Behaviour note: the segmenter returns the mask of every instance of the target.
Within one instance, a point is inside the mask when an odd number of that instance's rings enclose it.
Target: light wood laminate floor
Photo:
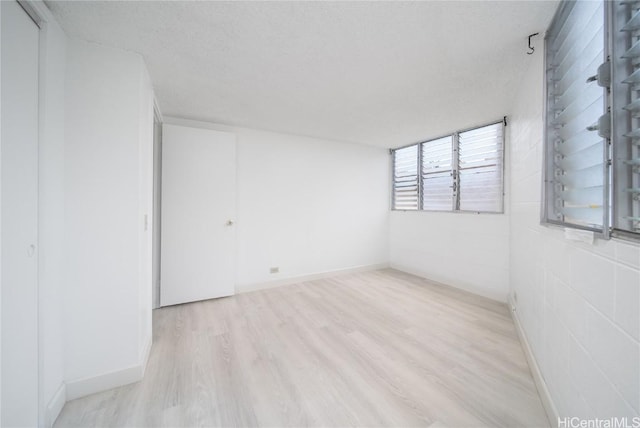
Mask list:
[[[548,423],[506,305],[443,286],[393,270],[381,270],[301,283],[218,299],[154,310],[154,341],[145,376],[141,382],[68,402],[56,422],[56,427],[77,426],[228,426],[302,427],[309,426],[335,426],[540,427]]]

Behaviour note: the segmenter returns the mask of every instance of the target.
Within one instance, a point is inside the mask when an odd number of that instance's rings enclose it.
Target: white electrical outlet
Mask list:
[[[279,267],[271,267],[270,269],[270,273],[273,274],[275,273],[279,273]]]

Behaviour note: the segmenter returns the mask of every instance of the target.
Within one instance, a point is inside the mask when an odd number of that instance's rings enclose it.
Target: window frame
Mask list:
[[[396,198],[396,175],[395,171],[396,161],[396,151],[415,146],[418,146],[416,152],[417,152],[416,157],[417,167],[416,172],[417,196],[416,209],[396,209],[399,211],[419,211],[421,203],[421,193],[422,187],[420,183],[421,151],[419,145],[420,143],[411,144],[403,146],[396,149],[390,149],[391,159],[391,163],[390,167],[391,171],[391,204],[392,210],[396,210],[395,206]]]
[[[608,159],[611,197],[609,211],[609,237],[613,237],[634,242],[640,241],[640,228],[636,231],[619,228],[617,221],[622,202],[620,197],[622,182],[619,175],[624,174],[618,161],[623,158],[619,153],[623,151],[619,140],[625,138],[624,134],[639,126],[640,119],[629,112],[623,112],[621,108],[632,101],[640,100],[640,96],[631,97],[632,89],[625,90],[623,85],[611,86],[611,121],[612,143],[609,148]],[[608,38],[607,48],[612,52],[611,69],[612,81],[616,82],[623,77],[627,77],[635,71],[630,58],[616,58],[613,54],[627,51],[629,47],[625,45],[622,28],[634,14],[631,4],[622,5],[620,1],[607,1],[605,9],[605,28]],[[632,170],[631,174],[639,174],[636,183],[640,182],[640,166],[638,166],[638,173]],[[620,13],[626,13],[625,19],[621,22]],[[616,10],[616,6],[624,6],[624,11]],[[640,156],[640,143],[635,153]],[[610,36],[615,33],[617,37]],[[631,41],[631,46],[636,42]],[[627,181],[626,185],[630,185]]]
[[[506,152],[506,137],[507,117],[505,116],[501,119],[455,131],[443,135],[418,142],[402,146],[389,150],[391,161],[391,211],[406,212],[422,212],[445,213],[472,214],[494,214],[498,215],[505,214],[505,172],[506,164],[505,160]],[[473,210],[460,210],[460,201],[459,134],[498,124],[502,125],[502,131],[501,140],[502,146],[500,176],[500,211]],[[452,207],[450,210],[434,209],[424,209],[423,194],[422,165],[422,145],[451,136],[452,142],[452,164],[451,168],[452,178],[454,185],[452,189]],[[395,151],[418,145],[418,203],[416,209],[396,209],[395,204]]]
[[[609,150],[611,139],[604,139],[603,167],[603,185],[604,189],[603,202],[603,224],[602,229],[581,225],[554,219],[549,216],[550,200],[554,194],[553,187],[555,183],[553,179],[554,159],[554,150],[553,143],[549,141],[549,93],[548,78],[550,41],[550,31],[559,19],[565,22],[572,9],[568,9],[570,1],[561,1],[551,22],[545,34],[544,41],[543,70],[543,136],[542,140],[543,146],[541,212],[541,224],[558,226],[592,232],[597,236],[605,239],[609,238],[608,220],[610,203],[608,190],[609,186],[610,166],[606,159],[609,159]],[[608,7],[604,8],[604,38],[603,43],[604,49],[603,56],[605,60],[609,57],[610,51],[608,32]],[[610,104],[610,94],[605,92],[603,110],[605,114]]]
[[[549,97],[549,51],[551,42],[550,31],[559,22],[565,22],[570,11],[568,0],[562,0],[545,35],[543,63],[543,100],[544,106],[543,129],[542,200],[540,221],[543,226],[553,226],[593,232],[597,238],[606,239],[616,238],[636,242],[640,241],[640,232],[615,227],[623,199],[619,195],[622,184],[617,176],[620,172],[620,166],[616,164],[619,150],[624,143],[632,118],[621,108],[628,103],[630,90],[625,90],[620,75],[630,75],[621,71],[632,67],[628,63],[624,64],[625,60],[617,57],[628,49],[618,33],[624,22],[620,23],[620,11],[614,8],[622,6],[619,1],[599,0],[603,5],[603,51],[604,63],[610,63],[611,83],[604,90],[603,116],[609,114],[609,123],[611,131],[607,138],[603,138],[603,202],[602,228],[591,227],[555,219],[550,217],[551,200],[555,194],[553,187],[555,183],[553,171],[554,167],[554,146],[549,137],[550,106]],[[593,74],[598,70],[592,70]]]

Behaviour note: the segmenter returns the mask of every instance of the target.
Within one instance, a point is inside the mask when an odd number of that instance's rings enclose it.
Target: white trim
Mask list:
[[[364,265],[358,266],[322,272],[307,275],[290,277],[269,281],[256,283],[236,284],[235,289],[236,293],[242,293],[271,288],[303,282],[316,280],[340,275],[384,269],[390,266],[386,263],[378,263],[380,264]]]
[[[100,375],[82,378],[71,381],[66,383],[66,399],[68,401],[89,395],[140,381],[144,375],[151,348],[151,339],[149,338],[140,358],[140,363],[123,369],[105,373]]]
[[[65,404],[67,400],[66,393],[66,385],[62,383],[48,404],[45,410],[45,427],[49,428],[52,427],[60,413]]]
[[[540,398],[544,408],[551,427],[557,428],[559,419],[557,409],[551,397],[549,390],[538,365],[527,338],[526,334],[518,317],[516,308],[510,296],[509,301],[510,312],[514,323],[525,355],[535,384]]]
[[[52,15],[49,9],[46,5],[43,0],[17,0],[18,2],[25,10],[37,24],[37,25],[41,27],[52,20]]]
[[[67,382],[67,399],[68,401],[83,397],[91,394],[104,391],[133,383],[141,380],[144,369],[141,363],[124,369],[114,371],[95,376],[82,378]]]
[[[156,96],[154,94],[153,105],[154,115],[154,119],[155,119],[162,124],[164,121],[162,113],[157,100]]]
[[[396,270],[420,277],[432,283],[461,290],[502,303],[507,303],[507,298],[505,294],[494,292],[479,288],[479,287],[467,284],[460,284],[452,285],[452,284],[434,279],[427,273],[407,266],[394,263],[390,263],[390,267]]]
[[[152,338],[153,337],[149,336],[146,341],[145,345],[143,349],[142,354],[140,357],[141,365],[141,380],[143,376],[144,376],[149,358],[152,346]]]
[[[42,9],[38,6],[40,6],[39,2],[35,1],[25,0],[17,0],[18,3],[27,14],[40,29],[47,21],[44,17]]]

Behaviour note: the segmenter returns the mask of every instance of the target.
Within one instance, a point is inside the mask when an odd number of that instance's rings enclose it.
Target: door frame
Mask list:
[[[161,260],[162,256],[161,247],[161,226],[162,212],[161,208],[162,194],[162,133],[163,119],[161,111],[156,100],[154,100],[154,120],[153,165],[153,185],[152,218],[152,291],[152,310],[160,307],[160,297],[161,289],[160,285],[161,277]]]

